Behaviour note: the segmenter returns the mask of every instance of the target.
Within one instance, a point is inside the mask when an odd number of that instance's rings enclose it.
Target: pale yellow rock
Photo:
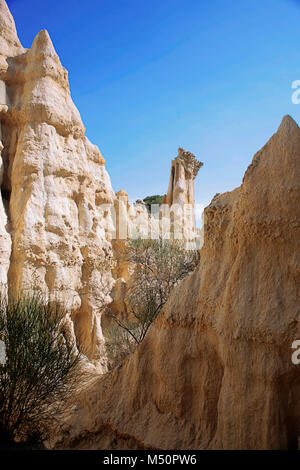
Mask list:
[[[0,200],[0,261],[0,292],[5,292],[7,287],[7,276],[10,263],[11,247],[11,238],[8,229],[8,220],[3,198],[1,195]],[[4,169],[1,154],[3,147],[2,143],[0,138],[0,185],[2,184],[3,178],[3,173]]]
[[[34,40],[31,48],[27,51],[20,45],[13,20],[4,1],[0,0],[0,56],[2,69],[0,87],[0,110],[3,150],[3,172],[2,193],[9,204],[5,212],[0,202],[0,246],[1,256],[0,282],[5,282],[9,262],[8,284],[12,289],[39,290],[49,298],[59,300],[71,315],[78,344],[88,359],[96,363],[105,370],[104,344],[101,326],[101,318],[103,307],[112,300],[109,294],[114,282],[110,267],[106,268],[112,257],[111,239],[114,229],[110,210],[115,197],[105,166],[105,162],[98,148],[87,140],[80,115],[71,98],[67,72],[61,64],[47,31],[41,31]],[[7,231],[8,224],[12,240],[12,251]]]
[[[75,400],[77,410],[64,425],[64,431],[56,436],[55,448],[102,449],[284,449],[297,446],[297,439],[300,434],[300,368],[292,363],[292,344],[300,335],[300,129],[290,117],[285,117],[277,132],[255,156],[245,175],[242,185],[234,191],[216,196],[205,211],[205,240],[198,269],[175,288],[163,310],[150,329],[144,341],[120,367],[100,378]]]
[[[25,52],[25,49],[21,45],[17,35],[15,24],[14,20],[6,4],[5,0],[0,0],[0,79],[2,79],[5,75],[8,67],[7,58],[17,56]]]
[[[5,82],[1,79],[4,75],[8,66],[7,61],[7,57],[22,52],[22,48],[18,40],[14,22],[5,2],[0,0],[0,184],[2,187],[4,172],[4,163],[2,157],[3,144],[2,143],[2,133],[1,124],[2,116],[7,113],[8,107],[8,99]],[[6,202],[1,193],[0,198],[0,261],[0,292],[5,291],[7,287],[7,275],[9,267],[11,250],[11,238],[8,229],[8,220],[5,206]]]
[[[194,182],[199,170],[203,165],[203,163],[198,161],[192,153],[188,152],[181,148],[178,148],[178,156],[171,162],[171,172],[168,192],[165,198],[164,202],[171,206],[174,204],[184,205],[182,204],[190,204],[194,205]]]
[[[196,160],[194,155],[179,147],[177,156],[171,163],[171,172],[168,193],[163,198],[161,207],[153,205],[150,213],[142,200],[130,205],[128,201],[128,195],[123,189],[116,193],[115,208],[117,231],[116,235],[117,239],[113,244],[117,268],[114,274],[117,280],[112,292],[113,301],[110,305],[110,309],[115,315],[126,316],[129,310],[127,297],[130,283],[134,282],[134,267],[121,260],[126,250],[126,240],[140,238],[146,239],[150,238],[155,239],[161,237],[165,239],[176,238],[183,241],[187,249],[196,249],[200,243],[200,238],[195,226],[194,203],[194,181],[203,163]]]
[[[162,202],[163,206],[162,210],[164,218],[170,218],[169,213],[171,213],[171,224],[170,229],[172,236],[186,241],[187,248],[192,249],[199,245],[195,223],[194,204],[194,181],[198,173],[199,169],[203,166],[203,162],[198,161],[192,153],[179,148],[178,155],[171,163],[171,169],[170,180],[167,194],[164,197]]]

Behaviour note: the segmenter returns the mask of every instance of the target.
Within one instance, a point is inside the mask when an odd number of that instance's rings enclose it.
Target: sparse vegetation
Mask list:
[[[156,204],[160,205],[162,204],[163,196],[159,195],[152,195],[154,196],[149,196],[143,199],[143,201],[146,205],[149,212],[151,212],[151,206],[152,204]]]
[[[138,239],[128,241],[125,256],[127,261],[135,266],[134,274],[128,284],[128,293],[127,297],[128,313],[120,316],[110,313],[110,316],[114,321],[108,334],[109,340],[108,354],[111,365],[117,365],[127,355],[133,351],[135,347],[143,341],[151,325],[163,307],[176,284],[194,270],[199,262],[200,256],[199,251],[185,250],[184,242],[177,240],[150,240]]]
[[[65,323],[65,315],[57,306],[44,302],[36,295],[20,295],[16,297],[0,297],[0,338],[6,345],[6,362],[0,365],[0,442],[27,441],[32,441],[38,442],[46,438],[49,427],[59,416],[68,397],[74,392],[75,386],[80,377],[79,368],[79,354],[68,333]]]
[[[131,332],[135,333],[135,325],[131,321],[126,322],[127,326],[130,330],[128,330],[119,326],[117,321],[112,321],[107,331],[106,336],[106,350],[108,362],[108,369],[112,369],[118,365],[131,353],[135,350],[136,344],[132,337]]]

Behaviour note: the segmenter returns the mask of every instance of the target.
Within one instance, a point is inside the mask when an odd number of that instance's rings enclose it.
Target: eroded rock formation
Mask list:
[[[188,243],[193,243],[199,246],[199,239],[197,242],[197,235],[195,223],[194,206],[194,181],[203,163],[197,160],[195,156],[190,152],[186,151],[180,147],[178,150],[178,155],[171,163],[171,171],[168,192],[164,197],[162,203],[162,211],[165,216],[168,212],[169,207],[171,214],[171,228],[170,226],[171,235],[183,239]]]
[[[115,448],[180,449],[279,449],[297,446],[297,438],[300,434],[300,368],[291,362],[292,342],[300,337],[300,129],[290,117],[285,117],[277,132],[255,156],[245,175],[242,185],[234,191],[216,196],[205,211],[205,241],[201,253],[200,265],[193,274],[179,284],[137,351],[118,368],[96,380],[76,401],[76,410],[64,425],[61,440],[55,443],[56,448],[111,449]]]
[[[116,238],[112,241],[115,263],[113,273],[116,280],[111,294],[113,301],[109,306],[111,312],[117,316],[128,317],[128,293],[129,287],[134,281],[134,266],[128,260],[126,243],[128,239],[133,239],[140,238],[147,239],[153,237],[155,232],[158,237],[159,229],[159,217],[155,218],[149,213],[147,208],[143,201],[138,201],[134,204],[130,205],[128,201],[128,195],[124,190],[120,190],[116,195],[114,205],[116,224]]]
[[[150,212],[143,201],[139,200],[133,205],[128,204],[128,195],[123,189],[116,193],[115,205],[116,223],[116,238],[113,242],[116,263],[115,278],[117,279],[112,292],[113,301],[110,305],[111,311],[116,315],[128,315],[128,301],[127,297],[130,284],[134,282],[134,267],[129,265],[124,259],[127,238],[150,238],[154,239],[160,237],[168,239],[177,238],[183,241],[188,249],[194,249],[200,246],[200,238],[195,225],[194,202],[194,181],[203,163],[198,161],[192,153],[179,148],[177,157],[171,163],[171,173],[168,192],[163,198],[161,205],[152,205]]]
[[[0,0],[0,65],[1,93],[0,114],[2,133],[2,149],[0,219],[0,240],[1,262],[0,281],[14,289],[37,289],[49,298],[59,300],[72,314],[77,338],[80,342],[82,350],[90,360],[101,360],[102,331],[100,323],[101,305],[110,300],[108,295],[113,282],[110,270],[102,267],[112,255],[110,236],[112,229],[112,221],[109,207],[113,204],[114,196],[109,177],[105,169],[105,162],[98,148],[88,141],[80,115],[71,98],[67,72],[61,64],[47,31],[40,31],[29,50],[22,48],[17,36],[14,21],[4,0]]]
[[[184,205],[182,204],[190,204],[194,205],[194,181],[198,173],[199,169],[203,166],[202,162],[198,161],[192,153],[180,148],[178,150],[178,155],[171,163],[171,172],[169,185],[167,194],[162,201],[170,206],[174,204]]]
[[[18,38],[14,21],[4,0],[0,0],[0,175],[1,192],[0,203],[0,285],[2,289],[40,291],[49,299],[59,301],[71,315],[77,340],[88,359],[102,364],[105,371],[104,343],[101,325],[101,312],[111,300],[110,294],[115,280],[117,280],[113,293],[115,304],[124,305],[123,299],[130,273],[128,267],[120,258],[127,237],[150,237],[153,232],[159,230],[159,218],[150,218],[145,205],[128,205],[128,195],[122,190],[115,197],[105,166],[105,162],[98,148],[88,141],[80,115],[71,98],[67,72],[61,64],[47,31],[40,31],[29,50],[23,48]],[[200,165],[190,153],[180,150],[179,155],[172,164],[174,171],[173,191],[170,197],[174,203],[193,203],[193,181]],[[116,265],[111,262],[114,254]]]

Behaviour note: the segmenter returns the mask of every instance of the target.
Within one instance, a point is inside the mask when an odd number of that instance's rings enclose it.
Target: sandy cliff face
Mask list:
[[[10,58],[18,55],[22,55],[25,51],[22,47],[17,36],[14,21],[10,13],[4,0],[0,0],[0,5],[0,120],[2,120],[8,109],[9,99],[6,88],[6,84],[4,81],[8,76],[7,71],[9,67]],[[11,250],[11,239],[8,228],[7,209],[7,202],[3,197],[3,188],[0,200],[0,254],[1,258],[0,271],[0,285],[1,289],[5,288],[7,284],[7,275],[9,267]],[[1,125],[0,127],[0,183],[2,189],[4,182],[4,173],[5,167],[2,153],[3,147],[3,139]]]
[[[5,0],[0,0],[0,77],[3,77],[7,71],[10,58],[20,55],[26,51],[22,46],[18,38],[13,18],[6,4]]]
[[[109,177],[105,169],[105,162],[98,148],[87,140],[80,115],[71,98],[67,72],[62,66],[47,31],[41,31],[35,39],[30,50],[24,50],[18,40],[13,20],[4,1],[0,0],[0,22],[3,27],[0,33],[0,61],[2,86],[6,102],[0,113],[2,133],[3,155],[2,197],[6,212],[0,203],[1,224],[0,229],[0,248],[5,262],[1,263],[1,281],[5,283],[8,264],[9,268],[7,280],[9,286],[15,289],[38,289],[49,297],[60,300],[72,314],[77,338],[81,341],[82,349],[90,360],[97,360],[101,358],[102,336],[100,321],[101,305],[109,300],[108,294],[113,282],[111,273],[103,268],[104,262],[112,256],[110,237],[112,229],[112,220],[109,208],[113,204],[114,196]]]
[[[4,201],[2,197],[0,197],[0,257],[1,261],[0,268],[0,288],[5,290],[7,286],[7,276],[10,262],[11,246],[11,239],[10,235],[8,231],[8,220],[5,207],[4,206]],[[3,182],[3,174],[4,170],[3,166],[3,162],[1,154],[3,147],[1,140],[0,141],[0,186]]]
[[[205,240],[201,255],[201,263],[194,273],[178,286],[141,345],[119,368],[95,381],[77,401],[76,411],[64,426],[62,439],[55,447],[74,448],[150,448],[186,449],[190,448],[237,449],[278,449],[296,446],[297,437],[300,433],[300,368],[291,362],[292,342],[300,337],[300,129],[290,117],[285,117],[277,132],[254,158],[246,173],[241,187],[231,192],[216,196],[205,211]]]
[[[39,290],[49,298],[59,300],[71,314],[74,324],[76,336],[81,345],[81,349],[89,359],[98,361],[104,356],[101,323],[101,309],[111,301],[110,294],[114,282],[113,277],[118,280],[112,293],[117,310],[125,306],[126,284],[131,274],[120,258],[127,237],[149,237],[151,232],[159,231],[159,218],[150,218],[145,205],[129,205],[126,193],[122,191],[115,197],[105,166],[105,162],[98,148],[88,141],[80,115],[71,98],[67,72],[61,64],[47,31],[40,31],[29,50],[23,48],[18,38],[14,21],[4,0],[0,0],[0,180],[1,187],[0,208],[0,288],[8,287],[12,289]],[[194,204],[193,189],[194,179],[200,166],[193,155],[180,149],[178,157],[172,162],[172,172],[167,206],[178,205],[181,210],[185,204]],[[194,238],[194,220],[191,216],[188,239]],[[115,270],[111,270],[110,260],[114,254],[117,261]],[[179,231],[183,232],[182,217],[180,213]]]

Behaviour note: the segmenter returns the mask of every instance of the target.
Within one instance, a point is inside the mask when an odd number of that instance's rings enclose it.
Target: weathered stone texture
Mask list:
[[[150,329],[144,341],[120,367],[100,378],[78,398],[76,412],[65,424],[61,442],[57,441],[55,447],[88,449],[135,448],[160,449],[283,449],[297,446],[297,438],[300,434],[300,382],[299,367],[291,363],[292,344],[300,335],[300,129],[290,117],[285,117],[278,131],[254,157],[239,188],[231,192],[217,195],[205,211],[205,239],[199,267],[176,287],[160,315]]]
[[[47,31],[40,31],[28,51],[22,48],[17,37],[14,22],[4,0],[0,0],[0,20],[3,27],[0,34],[1,84],[2,109],[0,113],[2,133],[3,154],[2,175],[2,198],[6,206],[6,212],[1,200],[0,209],[0,249],[2,253],[0,280],[14,289],[37,289],[51,299],[57,299],[72,313],[77,339],[81,344],[82,350],[90,360],[99,361],[102,357],[103,340],[100,322],[101,306],[111,300],[108,295],[113,283],[111,272],[104,269],[104,260],[110,259],[112,255],[110,236],[113,230],[109,207],[113,204],[114,196],[109,177],[105,169],[105,162],[98,148],[88,141],[80,115],[71,98],[67,72],[62,66]],[[8,279],[6,278],[9,263]]]

